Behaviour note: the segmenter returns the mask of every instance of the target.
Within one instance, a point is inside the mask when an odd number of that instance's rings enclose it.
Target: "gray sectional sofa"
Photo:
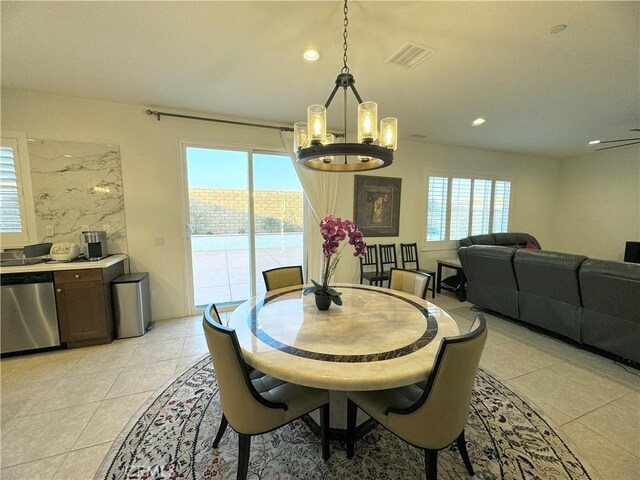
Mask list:
[[[541,250],[537,241],[527,234],[510,233],[476,236],[463,239],[458,253],[467,281],[467,300],[480,308],[493,311],[564,337],[583,345],[592,347],[640,368],[640,264],[589,259],[585,256]],[[489,245],[481,245],[479,237],[492,237]],[[529,248],[522,248],[529,241]]]

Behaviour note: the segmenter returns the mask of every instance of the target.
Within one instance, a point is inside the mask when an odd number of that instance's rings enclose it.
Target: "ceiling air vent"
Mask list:
[[[414,133],[407,136],[410,138],[419,139],[423,139],[427,138],[427,135],[422,134],[418,134]]]
[[[385,63],[390,63],[405,68],[410,69],[414,68],[425,59],[432,54],[436,52],[436,50],[430,47],[411,42],[408,41],[385,61]]]

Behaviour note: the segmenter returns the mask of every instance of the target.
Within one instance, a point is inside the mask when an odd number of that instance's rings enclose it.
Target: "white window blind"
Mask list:
[[[505,232],[508,230],[510,202],[511,182],[505,181],[496,181],[495,184],[494,198],[493,219],[492,231],[497,232]]]
[[[507,231],[509,216],[511,185],[511,181],[498,179],[440,175],[427,177],[426,234],[424,238],[427,242],[446,241],[457,240],[465,236]]]
[[[461,238],[468,235],[471,192],[471,180],[462,178],[452,178],[451,199],[450,238]]]
[[[37,240],[29,166],[26,137],[24,133],[3,131],[0,146],[0,237],[3,247],[19,247]]]
[[[485,234],[489,232],[490,211],[491,199],[491,180],[475,179],[473,183],[472,221],[471,235]]]
[[[427,241],[440,241],[445,240],[446,230],[447,205],[448,187],[448,178],[444,177],[429,177],[428,188],[428,198],[427,202],[428,208],[428,217],[426,237]]]
[[[0,233],[21,233],[23,230],[23,225],[21,217],[20,193],[18,188],[16,168],[14,154],[16,150],[14,146],[4,145],[0,147]]]

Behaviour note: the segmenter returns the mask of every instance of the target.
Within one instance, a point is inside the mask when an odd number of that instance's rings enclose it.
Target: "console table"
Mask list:
[[[458,298],[460,302],[466,301],[466,295],[465,284],[466,280],[464,274],[460,261],[456,258],[451,258],[449,259],[437,259],[437,266],[436,289],[437,293],[441,293],[442,272],[443,268],[446,268],[455,270],[458,276],[459,282]]]

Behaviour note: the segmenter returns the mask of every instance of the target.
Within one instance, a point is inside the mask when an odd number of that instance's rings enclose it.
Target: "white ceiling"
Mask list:
[[[399,117],[400,141],[411,134],[424,134],[427,142],[563,157],[594,151],[585,143],[595,138],[628,138],[630,128],[640,128],[640,2],[360,2],[349,3],[349,66],[362,99],[378,101],[379,115]],[[306,105],[325,102],[342,65],[342,2],[9,2],[1,2],[1,47],[2,87],[135,104],[165,109],[185,110],[287,124],[306,119]],[[438,50],[412,71],[384,63],[407,39]],[[331,128],[341,130],[342,101],[339,95],[329,108]],[[306,46],[316,46],[324,53],[316,64],[303,63],[301,53]],[[480,115],[488,119],[483,127],[470,127],[471,121]],[[553,35],[548,31],[557,24],[568,24],[566,31]],[[350,96],[350,112],[355,111],[355,100]]]

